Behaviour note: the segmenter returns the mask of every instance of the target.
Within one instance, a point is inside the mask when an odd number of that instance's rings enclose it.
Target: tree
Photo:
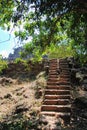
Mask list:
[[[15,32],[15,34],[22,42],[27,40],[31,35],[32,39],[32,42],[28,43],[24,49],[25,50],[29,50],[25,52],[25,54],[32,53],[35,55],[43,55],[47,49],[51,44],[58,45],[63,41],[63,40],[68,41],[64,43],[69,44],[71,49],[75,50],[76,53],[75,54],[76,56],[80,56],[80,58],[87,55],[87,45],[86,47],[87,41],[87,4],[86,0],[61,0],[63,1],[57,0],[32,0],[9,0],[9,2],[7,1],[5,1],[6,6],[3,9],[4,13],[0,14],[2,24],[1,25],[1,26],[10,28],[10,23],[14,23],[14,26],[20,26],[22,23],[22,30],[20,30],[17,32]],[[1,5],[0,7],[4,7],[1,0]],[[7,26],[3,26],[6,25],[7,23]],[[8,8],[11,7],[10,9]],[[6,10],[7,12],[4,11]],[[66,33],[66,38],[65,36]]]

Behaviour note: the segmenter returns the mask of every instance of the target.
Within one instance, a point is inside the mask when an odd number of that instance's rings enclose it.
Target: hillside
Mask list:
[[[44,70],[43,64],[38,65],[38,64],[32,67],[31,72],[29,69],[29,71],[23,68],[24,66],[21,64],[19,64],[11,63],[7,69],[3,71],[3,75],[0,78],[0,130],[40,130],[44,129],[45,130],[46,126],[48,126],[48,121],[46,120],[43,121],[42,117],[40,117],[41,106],[43,102],[44,96],[44,92],[46,85],[48,75],[47,74]],[[87,127],[87,69],[85,65],[83,68],[82,68],[75,64],[75,61],[73,65],[71,61],[72,60],[68,60],[71,73],[71,80],[72,88],[71,92],[72,96],[72,113],[71,118],[70,125],[66,126],[65,127],[62,121],[63,120],[59,120],[58,128],[61,130],[83,130],[81,129],[87,130],[86,125]],[[55,120],[56,120],[56,116],[55,119],[53,118]]]

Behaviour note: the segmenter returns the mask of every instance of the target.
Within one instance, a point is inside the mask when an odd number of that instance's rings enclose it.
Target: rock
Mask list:
[[[45,115],[40,115],[40,116],[39,120],[42,125],[42,123],[46,125],[48,124],[48,122]]]
[[[83,90],[86,91],[87,91],[87,84],[83,84],[82,87]]]
[[[43,77],[45,76],[45,71],[43,71],[39,73],[36,77],[36,79],[40,79],[38,78]]]
[[[0,84],[4,85],[8,85],[13,83],[13,80],[10,78],[2,77],[4,78],[0,78]]]
[[[25,104],[18,104],[16,107],[14,114],[18,114],[26,111],[29,109]]]
[[[83,80],[83,76],[81,72],[82,71],[80,71],[76,73],[76,78],[81,79],[79,80]]]
[[[87,84],[87,79],[83,79],[83,84]]]
[[[83,109],[87,108],[87,97],[79,97],[77,98],[76,98],[74,102],[76,106]]]
[[[38,87],[42,88],[46,87],[46,79],[43,77],[39,77],[41,78],[37,79],[36,83]]]
[[[69,67],[72,68],[73,68],[74,64],[74,57],[68,57],[67,60],[69,64]]]
[[[8,98],[11,99],[12,97],[12,95],[8,93],[8,94],[4,96],[4,98]]]

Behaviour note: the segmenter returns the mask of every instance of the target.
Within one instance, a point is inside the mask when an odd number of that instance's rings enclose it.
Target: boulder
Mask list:
[[[21,113],[28,111],[29,108],[28,107],[25,103],[20,104],[20,102],[16,107],[14,114],[18,114]]]

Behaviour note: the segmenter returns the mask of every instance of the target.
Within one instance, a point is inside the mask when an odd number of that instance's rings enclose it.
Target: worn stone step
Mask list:
[[[49,67],[49,71],[53,70],[57,70],[57,67]]]
[[[68,67],[69,69],[69,67],[68,63],[59,63],[60,68],[63,67],[63,68]]]
[[[70,71],[61,71],[60,75],[61,74],[66,75],[70,75]]]
[[[59,82],[51,81],[52,82],[48,81],[47,84],[48,85],[57,85],[58,83]]]
[[[67,62],[67,59],[61,59],[63,58],[59,59],[59,63],[62,62]]]
[[[56,62],[52,63],[49,64],[50,67],[54,67],[58,66],[58,63]]]
[[[70,81],[69,78],[63,78],[59,77],[58,82],[61,81],[66,81],[64,82]]]
[[[58,75],[49,75],[48,79],[49,78],[58,78]]]
[[[61,69],[61,72],[70,72],[70,69]]]
[[[57,77],[53,78],[55,77],[51,78],[48,78],[48,80],[58,80],[60,78]]]
[[[56,65],[57,67],[58,64],[55,60],[52,64],[50,61],[49,65],[52,66],[50,65],[55,66]]]
[[[59,73],[70,73],[70,71],[66,69],[61,69],[63,70]]]
[[[61,78],[70,78],[70,75],[60,75]]]
[[[49,67],[57,67],[58,65],[58,63],[51,63],[50,62]]]
[[[49,60],[50,62],[57,61],[57,59],[51,59]]]
[[[68,78],[60,78],[55,81],[61,82],[69,82],[71,80]],[[49,82],[51,81],[50,79]],[[54,81],[56,80],[52,80]]]
[[[68,68],[61,68],[61,72],[67,72],[65,71],[70,72],[70,69]]]
[[[69,99],[57,99],[55,100],[44,100],[43,104],[46,105],[66,105],[70,103]]]
[[[57,70],[49,70],[49,74],[51,72],[57,72]]]
[[[68,67],[69,69],[69,67],[68,63],[59,63],[60,68],[63,67],[63,68]]]
[[[66,75],[60,74],[59,77],[62,78],[67,78],[71,79],[71,76],[70,75]]]
[[[64,62],[66,61],[62,62],[59,62],[59,65],[68,65],[68,62]]]
[[[49,66],[52,67],[56,67],[58,65],[57,61],[56,63],[50,63]]]
[[[49,71],[49,76],[52,75],[58,75],[57,71]]]
[[[61,64],[59,64],[61,69],[61,67],[65,68],[65,67],[69,68],[69,66],[66,62],[66,64],[59,63]]]
[[[49,81],[48,80],[47,85],[70,85],[72,83],[65,81],[59,81],[57,82]]]
[[[69,69],[69,68],[68,64],[62,65],[63,64],[59,65],[60,69],[65,69],[63,68]]]
[[[61,72],[60,74],[60,78],[62,76],[70,76],[70,73],[65,73]]]
[[[71,114],[70,112],[55,112],[47,111],[43,111],[39,114],[43,115],[54,116],[56,115],[58,117],[64,117],[62,116],[66,117],[64,116],[68,117],[72,115]]]
[[[53,78],[48,78],[48,81],[46,82],[57,82],[58,80],[58,78],[55,78],[51,79]]]
[[[49,72],[49,75],[58,75],[57,71],[55,72]]]
[[[46,89],[45,92],[46,96],[47,94],[50,95],[69,95],[70,94],[70,90],[56,90],[52,89],[50,90]]]
[[[57,60],[50,60],[49,62],[50,64],[54,64],[57,63]]]
[[[51,99],[49,100],[56,99],[70,99],[71,97],[71,95],[45,95],[44,98],[47,99]]]
[[[54,105],[42,105],[41,110],[42,111],[48,111],[61,112],[70,112],[71,110],[71,105],[58,105],[60,106]]]
[[[67,81],[69,82],[65,81],[58,81],[57,85],[71,85],[71,82]]]
[[[60,77],[56,79],[61,80],[69,80],[71,78],[69,77],[64,77],[58,76]]]
[[[71,86],[65,86],[53,85],[49,85],[45,88],[49,89],[53,89],[64,90],[71,90]]]

